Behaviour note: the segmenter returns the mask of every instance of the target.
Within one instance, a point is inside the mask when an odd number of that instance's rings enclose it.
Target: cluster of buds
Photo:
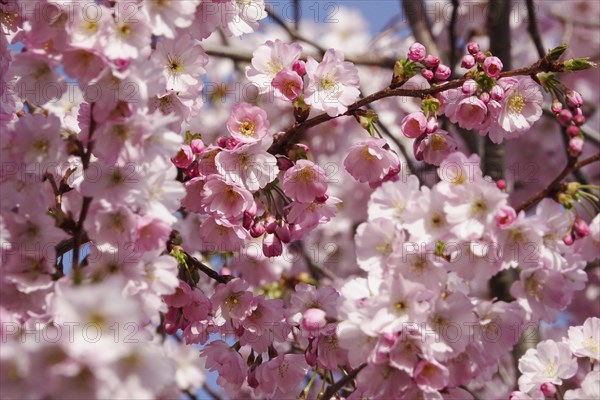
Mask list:
[[[573,90],[567,90],[564,94],[564,105],[556,97],[553,101],[551,108],[561,126],[565,127],[569,137],[568,152],[573,157],[577,157],[581,154],[584,142],[583,136],[581,132],[580,128],[586,121],[581,109],[583,102],[582,96],[577,92]]]
[[[443,82],[450,78],[451,74],[451,68],[441,63],[440,57],[431,54],[427,54],[426,47],[416,41],[409,49],[406,59],[401,59],[397,61],[394,67],[394,72],[392,80],[392,86],[400,85],[420,72],[422,76],[430,82]]]
[[[499,58],[494,56],[489,52],[483,53],[480,48],[477,42],[469,42],[467,45],[468,54],[464,55],[461,62],[461,66],[466,69],[471,69],[476,66],[481,70],[489,77],[495,79],[499,78],[503,68],[503,64]]]
[[[482,53],[477,42],[469,42],[467,45],[467,54],[462,58],[461,67],[471,70],[472,79],[468,79],[463,85],[461,89],[464,94],[470,96],[477,96],[486,106],[491,99],[500,102],[505,98],[505,89],[501,84],[497,84],[496,80],[500,78],[503,67],[502,61],[497,57],[493,56],[490,52]]]
[[[564,185],[563,190],[558,193],[556,200],[568,210],[573,210],[576,202],[580,203],[584,200],[587,200],[593,203],[598,201],[598,198],[583,189],[590,188],[598,188],[597,186],[583,185],[578,182],[570,182]],[[576,215],[568,231],[563,238],[563,242],[567,245],[573,244],[576,239],[583,238],[590,235],[590,229],[585,220],[578,215]]]

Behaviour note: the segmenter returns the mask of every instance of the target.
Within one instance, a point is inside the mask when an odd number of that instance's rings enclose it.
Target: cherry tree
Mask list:
[[[205,0],[0,0],[1,165],[0,396],[4,399],[178,399],[182,398],[421,399],[591,399],[600,397],[600,159],[598,69],[600,2],[400,0],[397,13],[374,35],[360,12],[334,3]]]

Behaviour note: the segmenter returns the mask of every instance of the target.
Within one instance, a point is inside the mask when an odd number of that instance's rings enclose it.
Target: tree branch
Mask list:
[[[546,53],[540,34],[537,21],[536,14],[535,6],[533,0],[526,0],[526,4],[528,13],[528,31],[535,45],[537,51],[540,58],[544,57]]]
[[[456,63],[457,53],[457,49],[456,24],[458,17],[458,12],[460,4],[459,5],[459,0],[452,0],[452,4],[453,6],[449,30],[450,51],[449,60],[449,65],[451,69],[454,69]]]
[[[320,400],[328,400],[334,395],[343,387],[348,383],[354,379],[355,379],[359,372],[368,365],[364,363],[342,378],[337,382],[333,385],[329,386],[323,395]]]
[[[471,76],[467,73],[464,77],[433,86],[423,89],[411,89],[387,87],[370,95],[360,99],[348,107],[347,111],[340,115],[332,117],[325,113],[316,116],[301,123],[296,123],[287,129],[282,135],[277,138],[268,150],[272,154],[283,154],[289,145],[297,142],[303,132],[308,129],[341,116],[350,116],[358,109],[376,101],[388,97],[399,96],[423,98],[427,96],[443,92],[447,90],[461,87],[466,80]],[[531,75],[541,72],[559,72],[562,68],[562,63],[554,63],[544,58],[530,66],[501,73],[500,77],[505,77]]]
[[[186,252],[184,252],[187,261],[193,266],[197,268],[206,275],[217,282],[225,284],[232,280],[235,277],[228,275],[222,275]]]
[[[432,35],[428,20],[426,16],[425,9],[426,6],[422,0],[401,0],[401,3],[416,41],[422,43],[426,48],[428,53],[439,57],[440,53]]]
[[[518,214],[521,210],[526,210],[544,198],[550,195],[559,188],[561,181],[575,171],[595,162],[600,161],[600,153],[595,154],[595,155],[578,162],[576,158],[570,158],[567,164],[561,173],[549,184],[541,191],[531,197],[523,202],[515,209]]]

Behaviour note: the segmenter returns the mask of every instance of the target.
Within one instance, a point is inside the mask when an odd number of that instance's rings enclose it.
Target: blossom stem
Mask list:
[[[359,372],[368,365],[364,363],[358,367],[335,383],[327,388],[320,400],[328,400],[343,387],[348,383],[354,379],[355,379]]]
[[[516,209],[516,213],[529,208],[544,198],[552,194],[560,184],[563,179],[573,172],[578,170],[592,163],[600,161],[600,153],[595,154],[595,155],[578,162],[569,162],[558,176],[542,190],[520,204]]]

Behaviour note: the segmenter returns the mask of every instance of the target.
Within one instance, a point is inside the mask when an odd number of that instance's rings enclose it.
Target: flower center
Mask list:
[[[239,128],[239,132],[243,134],[244,136],[249,137],[253,136],[255,129],[255,125],[253,122],[249,121],[243,121]]]
[[[544,376],[548,378],[554,378],[558,372],[558,368],[557,363],[550,359],[547,359],[544,370],[543,371]]]
[[[130,35],[132,31],[131,27],[127,24],[120,24],[118,28],[119,33],[123,36],[125,36],[125,37]]]
[[[447,146],[447,143],[443,136],[443,135],[438,134],[434,134],[432,135],[431,146],[432,150],[436,151],[445,150],[446,150]]]
[[[508,101],[508,108],[510,113],[515,114],[520,114],[525,106],[525,102],[523,96],[519,94],[514,94],[516,95],[511,96],[509,100]]]
[[[176,75],[177,75],[183,72],[184,68],[183,69],[182,63],[180,59],[176,57],[171,57],[170,55],[166,58],[168,59],[168,63],[167,67],[171,73],[171,74]]]
[[[304,168],[297,172],[295,181],[302,183],[309,183],[314,181],[315,179],[315,175],[313,170],[309,168]]]
[[[587,338],[582,342],[583,347],[593,353],[596,354],[600,351],[600,343],[597,341],[595,341],[593,336],[591,336]]]

